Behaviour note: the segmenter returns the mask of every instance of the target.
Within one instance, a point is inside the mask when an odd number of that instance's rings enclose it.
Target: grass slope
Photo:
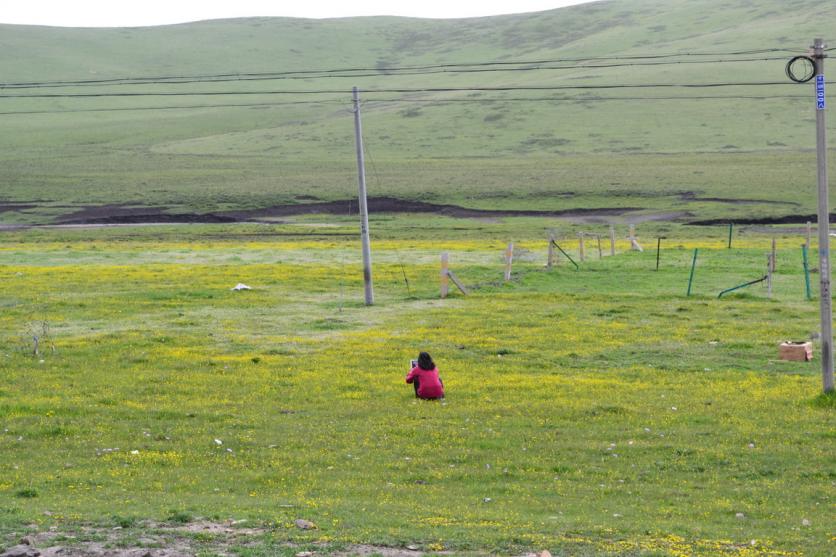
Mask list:
[[[597,68],[528,72],[455,73],[347,78],[37,89],[22,92],[243,92],[324,89],[346,92],[315,97],[323,104],[286,104],[312,100],[313,96],[252,94],[232,96],[0,99],[0,180],[6,201],[38,201],[37,210],[0,213],[4,222],[42,222],[76,204],[120,202],[170,205],[174,211],[205,211],[233,206],[271,205],[303,194],[328,199],[348,197],[354,190],[353,142],[349,89],[490,86],[541,86],[744,81],[783,81],[783,59],[730,64]],[[561,196],[560,208],[598,204],[591,196],[614,189],[628,194],[617,203],[669,206],[669,192],[694,192],[705,197],[734,197],[791,201],[795,193],[811,189],[816,177],[808,154],[813,145],[813,107],[809,99],[617,100],[624,97],[689,96],[706,90],[625,90],[483,93],[365,94],[364,127],[372,173],[382,176],[371,191],[404,197],[505,206],[492,195],[501,190],[516,201],[539,192]],[[322,21],[266,18],[204,22],[155,28],[84,29],[2,26],[5,56],[0,65],[4,82],[301,70],[339,68],[364,68],[500,60],[523,60],[681,52],[722,52],[766,48],[805,49],[813,36],[836,37],[836,8],[815,2],[623,1],[593,3],[540,13],[445,21],[396,18],[364,18]],[[701,208],[704,217],[783,215],[786,208],[770,204],[738,206],[716,203]],[[737,95],[811,95],[810,87],[789,85],[764,88],[730,88],[706,93]],[[798,211],[813,213],[814,197],[805,196]],[[257,104],[261,106],[181,108],[217,104]],[[591,94],[616,100],[584,101],[576,97]],[[666,171],[671,165],[684,170],[673,175]],[[623,170],[627,180],[612,178]]]

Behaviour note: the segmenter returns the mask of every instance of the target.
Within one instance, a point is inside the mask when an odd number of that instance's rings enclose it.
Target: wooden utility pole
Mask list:
[[[822,39],[816,38],[813,47],[813,58],[815,66],[816,101],[817,160],[818,196],[818,215],[820,298],[823,391],[828,392],[834,391],[834,376],[832,347],[833,341],[832,327],[831,274],[829,240],[829,223],[826,128],[825,111],[826,106],[824,69],[825,47]]]
[[[368,215],[364,161],[364,152],[362,138],[359,91],[358,87],[353,87],[353,94],[356,150],[357,156],[359,188],[359,207],[361,219],[361,232],[363,267],[363,271],[365,291],[365,304],[369,306],[374,304],[374,299],[371,266],[371,254],[369,236]]]

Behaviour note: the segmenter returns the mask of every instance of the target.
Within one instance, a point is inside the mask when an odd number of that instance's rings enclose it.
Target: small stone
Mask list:
[[[217,445],[221,445],[223,444],[222,440],[216,438],[215,440],[214,438],[214,443]]]
[[[808,519],[804,518],[802,521],[802,525],[806,527],[811,525],[811,521]]]
[[[314,553],[310,551],[303,551],[295,554],[295,557],[311,557],[315,554]]]
[[[748,445],[748,448],[752,449],[755,448],[755,444],[750,442]]]
[[[539,557],[552,557],[551,553],[547,550],[543,550],[539,555]]]
[[[740,512],[738,512],[735,514],[735,518],[740,519],[744,519],[745,517],[744,513]]]
[[[304,519],[295,519],[294,523],[299,529],[306,530],[315,529],[318,527],[314,523]]]
[[[419,549],[419,547],[415,545],[407,545],[406,548],[407,550],[414,551],[418,551]]]
[[[484,497],[486,498],[483,498],[483,502],[485,503],[489,503],[493,500],[492,499],[488,497]]]
[[[24,536],[19,542],[19,544],[24,545],[33,546],[34,542],[33,538],[29,536]]]

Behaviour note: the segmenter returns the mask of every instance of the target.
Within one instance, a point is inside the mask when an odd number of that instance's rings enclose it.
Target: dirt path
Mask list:
[[[302,544],[287,542],[274,542],[274,538],[281,538],[280,529],[270,529],[240,521],[214,522],[200,519],[186,524],[157,523],[146,521],[130,527],[100,527],[84,526],[71,530],[62,530],[55,526],[46,531],[37,531],[34,525],[25,532],[13,532],[0,539],[0,557],[183,557],[201,554],[235,555],[245,548],[258,554],[260,550],[268,554],[290,554],[299,557],[333,556],[338,557],[368,557],[374,555],[386,557],[420,557],[427,551],[437,556],[451,553],[412,545],[405,547],[392,547],[356,544],[351,545],[316,542]],[[519,557],[537,557],[541,553],[528,553]],[[467,552],[478,556],[479,552]]]

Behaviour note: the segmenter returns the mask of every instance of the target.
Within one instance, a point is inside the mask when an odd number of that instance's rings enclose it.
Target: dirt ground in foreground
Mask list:
[[[258,551],[260,545],[267,554],[307,557],[333,556],[338,557],[420,557],[427,552],[433,555],[453,555],[448,551],[438,551],[411,545],[404,547],[390,547],[358,544],[294,543],[277,543],[267,539],[273,531],[264,527],[250,527],[246,521],[229,521],[222,523],[202,520],[185,524],[176,524],[145,522],[129,528],[81,527],[71,531],[63,531],[57,526],[41,532],[34,525],[19,532],[12,532],[0,539],[0,557],[183,557],[199,555],[235,555],[246,549]],[[526,553],[517,557],[538,557],[549,552]],[[479,555],[469,551],[468,555]]]

